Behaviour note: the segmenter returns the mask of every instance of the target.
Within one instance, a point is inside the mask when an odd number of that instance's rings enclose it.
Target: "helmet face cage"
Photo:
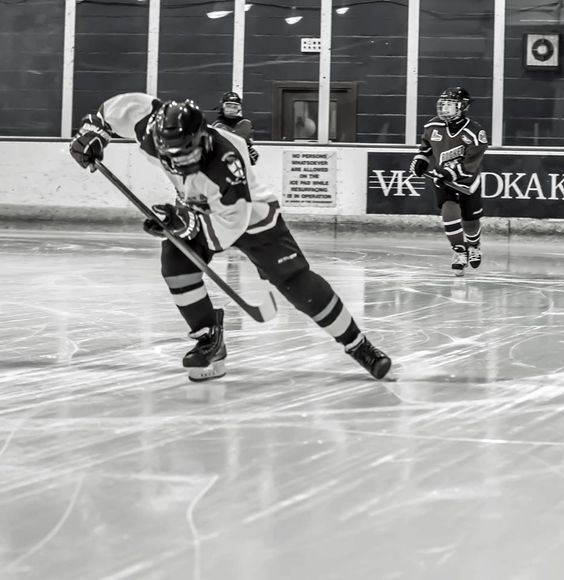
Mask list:
[[[235,102],[226,102],[222,104],[222,110],[225,117],[232,118],[240,116],[242,112],[242,108],[240,104]]]
[[[170,171],[177,174],[186,175],[199,171],[204,149],[208,149],[209,141],[209,135],[207,131],[207,124],[203,115],[196,105],[191,100],[181,103],[170,101],[165,103],[157,113],[153,127],[153,138],[159,158],[166,164]]]
[[[223,113],[225,117],[232,118],[237,117],[242,115],[242,101],[239,95],[234,92],[230,91],[223,94],[221,101],[221,108]]]
[[[437,102],[437,116],[443,121],[448,123],[457,120],[462,117],[464,113],[469,107],[470,97],[466,90],[459,87],[451,89],[447,89],[442,93]]]

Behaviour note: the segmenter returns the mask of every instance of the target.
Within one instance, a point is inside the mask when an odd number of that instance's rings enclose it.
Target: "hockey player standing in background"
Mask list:
[[[413,159],[409,169],[412,174],[422,177],[433,160],[434,188],[446,235],[454,251],[452,266],[455,275],[461,276],[469,263],[474,269],[480,266],[482,255],[480,240],[481,232],[480,218],[483,214],[481,198],[481,185],[480,170],[484,154],[488,146],[486,133],[479,124],[465,116],[471,100],[469,93],[461,87],[455,87],[444,90],[437,102],[437,116],[425,124],[419,151]],[[449,186],[449,182],[467,191],[462,194]]]
[[[144,154],[162,166],[176,189],[176,203],[152,206],[171,232],[183,239],[208,264],[216,253],[233,246],[239,248],[256,266],[260,275],[274,285],[293,306],[308,316],[345,348],[346,352],[376,378],[384,378],[391,365],[390,358],[372,345],[361,332],[345,306],[326,280],[311,270],[308,262],[284,222],[276,196],[255,179],[245,140],[225,130],[209,126],[199,108],[191,101],[162,101],[142,93],[127,93],[111,98],[102,104],[97,113],[86,116],[70,145],[70,154],[84,169],[103,158],[104,149],[113,135],[137,140]],[[161,252],[161,272],[179,311],[189,326],[190,336],[198,342],[183,358],[183,366],[190,369],[191,380],[203,380],[225,375],[226,350],[223,338],[223,309],[214,309],[204,285],[202,272],[165,237]],[[163,230],[153,219],[144,221],[144,231],[163,238]]]
[[[259,157],[258,152],[253,145],[253,139],[254,133],[251,121],[243,116],[242,107],[242,101],[239,95],[235,92],[230,91],[223,94],[220,104],[220,112],[217,118],[212,124],[213,127],[218,127],[232,132],[242,137],[247,143],[250,160],[252,165],[255,165]]]

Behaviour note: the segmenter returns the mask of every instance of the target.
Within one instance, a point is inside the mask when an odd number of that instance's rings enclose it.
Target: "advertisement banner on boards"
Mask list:
[[[489,152],[485,155],[482,171],[482,198],[485,216],[499,217],[564,218],[564,155],[522,154],[518,152],[504,153]],[[398,152],[368,152],[367,198],[367,214],[407,214],[434,215],[438,214],[431,180],[424,178],[409,177],[409,165],[414,153]]]

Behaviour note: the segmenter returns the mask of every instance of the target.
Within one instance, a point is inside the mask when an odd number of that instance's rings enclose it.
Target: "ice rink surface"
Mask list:
[[[484,240],[484,266],[459,280],[450,274],[450,252],[442,236],[371,234],[338,237],[307,233],[297,235],[314,268],[331,282],[369,337],[393,358],[395,380],[376,382],[315,325],[279,297],[279,316],[267,324],[254,323],[210,284],[215,303],[226,308],[227,377],[208,384],[189,383],[180,361],[189,346],[185,327],[160,277],[157,241],[142,234],[91,233],[3,230],[0,234],[0,574],[1,580],[561,580],[564,576],[564,253],[561,240]],[[237,253],[225,253],[214,260],[214,269],[250,300],[259,294],[252,269]]]

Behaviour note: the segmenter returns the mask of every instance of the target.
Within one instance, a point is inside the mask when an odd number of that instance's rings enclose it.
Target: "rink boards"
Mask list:
[[[310,216],[312,220],[336,216],[368,217],[372,214],[406,215],[435,215],[434,199],[428,183],[424,179],[408,178],[409,163],[416,149],[405,146],[369,147],[356,144],[322,147],[304,142],[291,144],[270,142],[257,145],[261,158],[254,170],[260,180],[280,197],[285,213]],[[135,215],[136,210],[100,176],[83,170],[69,157],[67,140],[28,140],[6,139],[0,142],[0,207],[6,216],[34,218],[48,215],[85,218],[102,213],[108,217]],[[482,194],[486,216],[545,219],[564,219],[564,149],[491,149],[485,156]],[[134,142],[115,141],[106,150],[105,159],[112,170],[147,203],[156,203],[175,196],[171,185],[157,164],[149,163]]]

